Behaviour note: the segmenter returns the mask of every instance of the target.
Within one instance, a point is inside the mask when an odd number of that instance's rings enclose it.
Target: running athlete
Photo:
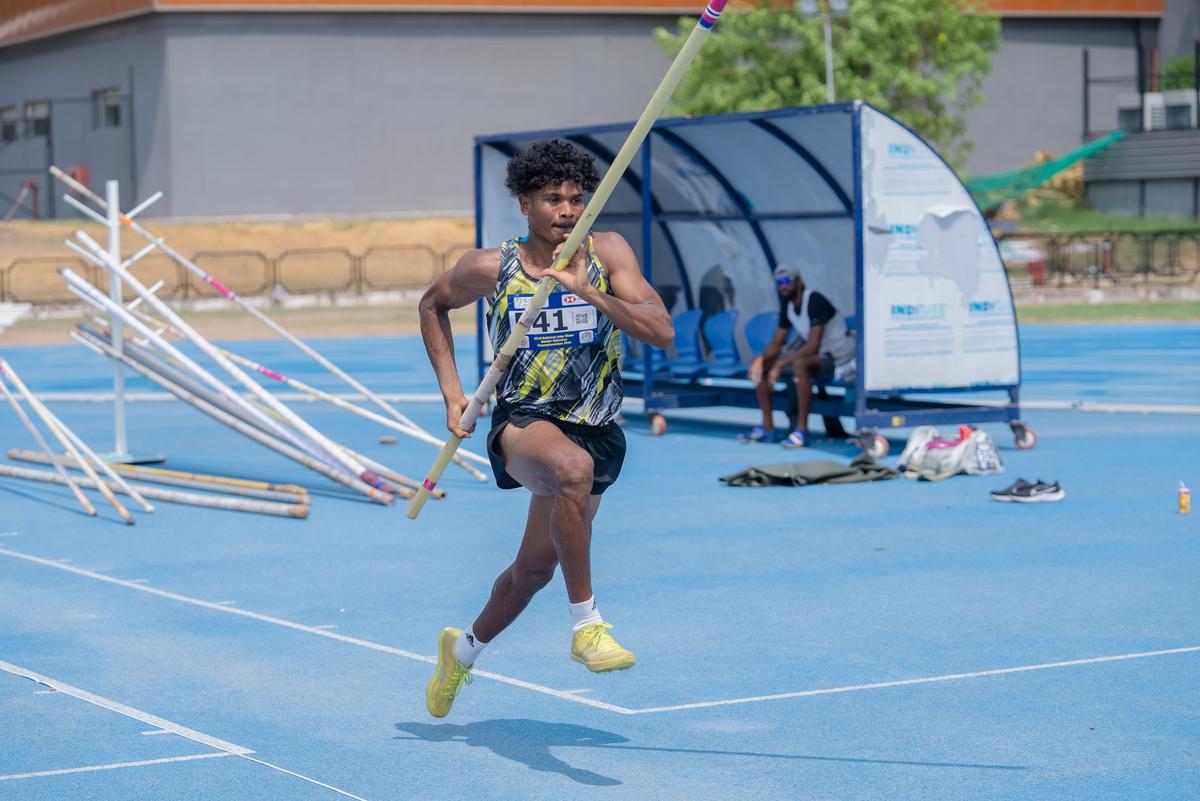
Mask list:
[[[532,493],[524,535],[513,563],[498,575],[484,609],[466,631],[446,627],[439,636],[437,668],[425,691],[428,710],[435,718],[447,715],[481,651],[515,619],[561,564],[573,626],[570,657],[595,672],[627,669],[635,663],[635,655],[614,641],[593,595],[590,564],[592,523],[603,493],[619,476],[626,449],[623,432],[614,420],[622,405],[619,331],[665,350],[675,339],[671,319],[656,292],[645,280],[630,245],[617,233],[593,233],[555,277],[558,283],[498,387],[487,447],[499,488],[525,487]],[[509,160],[506,184],[528,219],[528,234],[504,242],[500,247],[470,251],[433,283],[420,302],[420,327],[446,405],[448,430],[462,438],[472,434],[458,425],[468,403],[457,372],[448,312],[487,297],[492,345],[498,351],[541,279],[553,273],[552,266],[585,208],[585,193],[593,191],[600,180],[591,156],[558,139],[536,143]]]

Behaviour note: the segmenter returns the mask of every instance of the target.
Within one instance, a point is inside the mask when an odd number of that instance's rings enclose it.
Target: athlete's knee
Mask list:
[[[518,561],[511,566],[509,571],[514,587],[525,594],[532,595],[544,588],[552,579],[556,568],[554,564],[546,565],[528,564]]]
[[[594,464],[592,457],[586,452],[582,450],[577,450],[569,454],[564,455],[555,466],[554,472],[556,485],[555,494],[559,496],[578,496],[585,499],[589,494],[593,482]]]

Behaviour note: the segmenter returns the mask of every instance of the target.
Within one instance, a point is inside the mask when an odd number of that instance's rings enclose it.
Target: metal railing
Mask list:
[[[1200,232],[1192,230],[1149,232],[1009,233],[998,238],[1012,286],[1057,287],[1083,286],[1094,288],[1136,284],[1185,285],[1200,281]]]
[[[416,289],[426,287],[473,245],[462,244],[439,250],[423,245],[373,245],[358,254],[341,247],[289,249],[272,256],[255,250],[199,251],[189,257],[212,276],[241,295],[249,296],[270,294],[297,295],[329,293],[359,295],[377,291]],[[16,258],[0,266],[0,302],[21,302],[48,305],[76,302],[57,271],[67,266],[99,286],[107,285],[103,269],[67,254],[60,256],[32,256]],[[169,300],[189,300],[216,295],[214,291],[184,268],[159,252],[139,260],[134,270],[145,284],[164,281],[158,295]]]
[[[425,288],[472,246],[465,244],[439,250],[423,245],[373,245],[358,254],[341,247],[291,249],[272,256],[253,250],[201,251],[191,255],[192,260],[228,287],[244,296],[321,294],[364,295],[370,292]],[[1200,282],[1200,232],[1192,230],[1137,233],[1095,232],[1071,233],[1005,233],[997,239],[1013,287],[1101,287],[1125,284],[1185,285]],[[70,267],[98,286],[107,285],[102,269],[72,256],[20,256],[0,266],[0,302],[23,302],[46,305],[76,302],[57,273],[58,268]],[[160,296],[169,300],[188,300],[216,296],[212,289],[161,253],[152,254],[139,261],[134,270],[146,285],[163,280]]]

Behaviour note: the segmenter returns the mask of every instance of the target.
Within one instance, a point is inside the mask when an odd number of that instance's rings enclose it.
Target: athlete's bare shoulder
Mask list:
[[[594,248],[601,262],[609,270],[615,269],[619,270],[632,268],[636,270],[639,269],[636,255],[626,239],[619,233],[612,231],[599,231],[592,234]]]
[[[500,264],[500,248],[481,248],[467,251],[463,254],[455,265],[455,269],[460,269],[464,272],[483,272],[490,273],[493,279],[498,276]]]
[[[441,310],[461,308],[483,297],[490,296],[498,279],[500,267],[500,250],[496,248],[470,250],[463,254],[453,267],[443,273],[432,284],[423,297],[423,302]]]

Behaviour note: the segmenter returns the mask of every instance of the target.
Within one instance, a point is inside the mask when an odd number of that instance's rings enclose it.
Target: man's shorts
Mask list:
[[[486,441],[488,454],[498,487],[502,489],[515,489],[523,486],[507,472],[503,458],[499,451],[499,437],[505,427],[510,424],[523,429],[536,420],[544,420],[555,425],[573,442],[589,453],[594,463],[591,495],[600,495],[615,482],[620,473],[626,451],[625,435],[619,425],[614,422],[601,426],[584,426],[539,416],[497,405],[493,413],[492,426]]]
[[[814,378],[819,380],[824,379],[832,379],[836,365],[832,354],[826,352],[820,354],[821,362],[819,370]],[[796,336],[791,342],[787,343],[781,351],[780,357],[793,354],[804,345],[804,340]],[[793,367],[789,366],[781,370],[781,376],[794,381],[795,373]]]

